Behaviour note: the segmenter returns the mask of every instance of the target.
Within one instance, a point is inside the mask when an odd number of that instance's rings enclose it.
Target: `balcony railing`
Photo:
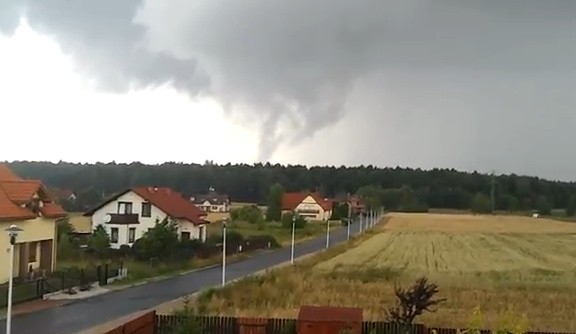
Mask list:
[[[110,214],[111,218],[108,224],[139,224],[139,215],[137,214]]]

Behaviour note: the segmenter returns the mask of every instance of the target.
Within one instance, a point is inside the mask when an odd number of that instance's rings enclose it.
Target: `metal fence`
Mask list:
[[[192,316],[190,317],[178,315],[156,315],[156,329],[155,334],[164,334],[183,333],[184,326],[194,321],[201,329],[203,334],[239,334],[239,324],[242,318],[210,316]],[[362,324],[362,334],[454,334],[461,333],[464,331],[454,328],[430,328],[420,324],[405,326],[393,323],[383,322],[364,321]],[[266,319],[266,334],[297,334],[298,320],[294,319],[276,319]],[[528,332],[524,334],[576,334],[576,333],[542,332]],[[481,330],[480,334],[490,334],[495,332],[488,330]]]
[[[19,278],[15,279],[13,285],[13,290],[12,303],[16,304],[38,299],[42,299],[45,294],[63,291],[73,288],[85,289],[90,285],[97,282],[102,286],[108,284],[108,279],[118,276],[123,267],[122,263],[111,265],[106,264],[92,267],[80,268],[70,268],[56,271],[44,277],[31,280],[27,280]],[[8,294],[8,284],[2,284],[0,287],[0,308],[7,306]]]

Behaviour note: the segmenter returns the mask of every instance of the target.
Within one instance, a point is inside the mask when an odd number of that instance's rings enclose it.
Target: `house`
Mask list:
[[[318,193],[306,192],[302,192],[300,193],[284,193],[282,201],[282,209],[283,213],[290,212],[294,212],[308,220],[320,220],[325,221],[329,220],[332,214],[332,202],[329,200],[321,197]]]
[[[365,206],[362,201],[362,199],[357,196],[348,196],[347,201],[351,215],[355,216],[365,212]]]
[[[52,188],[48,190],[51,194],[52,196],[55,201],[64,201],[75,202],[77,198],[77,194],[73,191],[71,190],[55,188]]]
[[[191,201],[199,208],[208,213],[225,213],[229,212],[230,208],[230,201],[228,195],[222,194],[217,193],[214,188],[210,188],[208,194],[198,195],[190,198]]]
[[[115,195],[83,215],[91,218],[91,225],[93,230],[99,225],[103,225],[110,238],[112,248],[118,248],[122,245],[128,245],[132,246],[134,242],[143,236],[145,232],[154,227],[157,221],[161,221],[168,217],[176,220],[178,227],[178,234],[182,240],[195,239],[206,240],[206,226],[209,222],[205,220],[206,213],[184,198],[177,192],[168,188],[150,187],[137,187],[128,189]]]
[[[58,205],[54,203],[43,184],[39,181],[22,179],[11,171],[6,164],[0,164],[0,265],[0,284],[7,282],[9,278],[9,268],[6,264],[10,261],[9,254],[10,240],[5,230],[13,224],[22,230],[16,238],[13,272],[13,277],[29,278],[35,274],[47,274],[54,270],[56,263],[56,220],[66,216],[66,212]]]

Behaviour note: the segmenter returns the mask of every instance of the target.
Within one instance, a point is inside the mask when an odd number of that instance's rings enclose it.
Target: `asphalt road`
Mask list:
[[[121,290],[79,301],[59,307],[13,317],[12,322],[12,334],[58,334],[75,333],[139,311],[145,310],[161,304],[212,286],[218,286],[221,281],[221,267],[215,267],[167,279]],[[233,280],[285,262],[290,260],[290,246],[272,252],[255,255],[243,261],[227,265],[226,275],[227,281]],[[295,249],[295,258],[326,248],[326,235],[297,245]],[[332,231],[330,237],[330,245],[345,241],[347,237],[347,228]],[[359,230],[359,224],[354,222],[351,226],[351,234],[357,234]],[[4,333],[6,323],[4,319],[0,323],[0,333]]]

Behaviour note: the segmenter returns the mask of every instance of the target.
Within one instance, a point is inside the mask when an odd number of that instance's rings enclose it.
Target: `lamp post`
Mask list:
[[[350,238],[350,226],[352,222],[352,220],[349,215],[348,219],[347,228],[347,240],[351,239]]]
[[[327,221],[326,239],[326,248],[329,248],[330,236],[330,220]]]
[[[293,213],[292,219],[292,223],[291,242],[291,252],[290,263],[293,264],[294,264],[294,256],[295,238],[295,231],[296,215],[297,214]]]
[[[364,215],[362,214],[360,214],[359,221],[359,232],[362,233],[363,223],[363,219]]]
[[[224,220],[223,223],[223,235],[222,264],[222,280],[221,285],[224,286],[226,281],[226,239],[227,233],[226,220]]]
[[[4,230],[8,233],[10,244],[10,257],[9,266],[10,264],[9,273],[9,279],[8,296],[7,305],[6,328],[6,334],[11,334],[11,326],[12,304],[13,284],[14,250],[14,246],[16,242],[16,238],[19,232],[22,232],[23,230],[15,225],[11,225],[10,227]]]

